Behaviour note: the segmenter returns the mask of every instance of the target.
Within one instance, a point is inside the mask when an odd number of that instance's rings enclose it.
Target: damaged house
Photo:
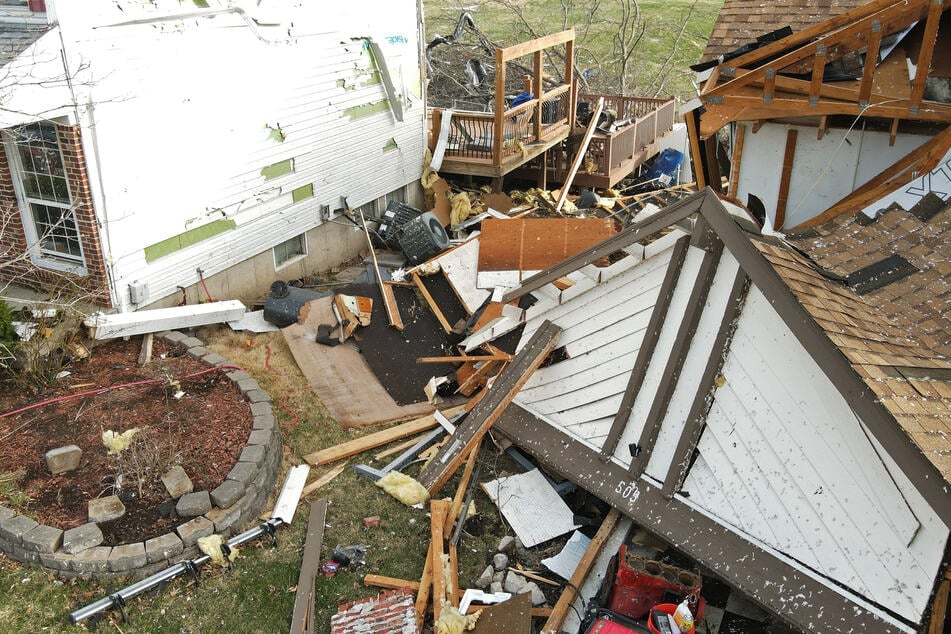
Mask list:
[[[129,0],[74,3],[9,1],[0,4],[4,47],[0,119],[5,150],[0,153],[0,197],[4,216],[5,280],[39,287],[59,275],[77,283],[101,304],[122,311],[223,297],[260,297],[274,278],[294,278],[330,267],[355,255],[365,244],[362,232],[335,217],[345,208],[363,206],[369,216],[393,199],[414,201],[420,194],[413,186],[423,160],[426,121],[420,66],[418,2],[375,2],[324,10],[319,4],[264,1],[248,6],[223,0],[196,2]]]

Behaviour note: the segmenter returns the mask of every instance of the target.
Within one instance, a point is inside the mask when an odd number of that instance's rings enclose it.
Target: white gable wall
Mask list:
[[[196,267],[210,276],[321,224],[320,206],[341,209],[344,196],[353,208],[414,182],[421,172],[425,135],[425,114],[420,85],[416,1],[368,1],[341,8],[306,2],[266,2],[246,14],[232,10],[228,2],[211,2],[208,11],[178,1],[97,0],[56,7],[73,70],[88,163],[93,163],[92,185],[120,304],[128,305],[127,285],[134,281],[148,283],[150,303],[198,280]],[[380,44],[403,110],[403,122],[396,122],[367,46],[368,38]],[[200,226],[220,227],[231,227],[190,247],[145,250],[170,238],[190,240]],[[268,179],[285,160],[294,168]],[[137,20],[145,23],[109,26]]]
[[[884,463],[861,422],[762,295],[755,287],[748,297],[722,371],[725,383],[717,389],[698,447],[699,455],[682,486],[693,502],[713,516],[916,623],[926,607],[949,531],[888,459]]]
[[[738,126],[746,126],[737,189],[737,198],[745,204],[750,193],[762,200],[770,218],[774,219],[782,173],[787,135],[790,129],[798,130],[785,217],[785,227],[793,227],[816,216],[928,140],[928,136],[903,134],[896,137],[895,146],[889,146],[889,133],[885,131],[865,131],[860,126],[849,130],[835,128],[828,130],[821,140],[817,140],[817,128],[765,122],[754,134],[750,122],[738,122]]]

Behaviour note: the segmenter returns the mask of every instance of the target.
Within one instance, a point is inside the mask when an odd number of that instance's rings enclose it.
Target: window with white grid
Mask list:
[[[66,171],[55,125],[48,122],[37,122],[12,129],[9,136],[13,157],[11,164],[24,218],[24,225],[29,241],[38,248],[41,259],[51,259],[83,264],[83,255],[78,228],[72,204]]]

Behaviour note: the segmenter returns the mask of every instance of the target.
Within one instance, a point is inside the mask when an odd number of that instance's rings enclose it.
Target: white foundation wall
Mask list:
[[[425,146],[425,111],[421,85],[417,3],[409,0],[370,0],[340,7],[311,2],[234,3],[210,0],[206,9],[173,0],[92,0],[80,3],[59,3],[57,13],[71,71],[93,194],[117,308],[131,310],[129,284],[147,285],[147,298],[138,305],[152,304],[198,282],[198,268],[208,279],[254,256],[265,262],[275,245],[315,229],[348,203],[354,208],[392,193],[414,204]],[[369,42],[379,44],[403,117],[397,121]],[[349,233],[324,255],[342,259],[354,255],[361,246]],[[337,262],[317,262],[311,249],[303,260],[320,270]],[[272,278],[288,277],[279,269]]]
[[[739,170],[737,198],[746,204],[751,193],[763,202],[771,221],[775,217],[788,133],[792,129],[797,130],[794,156],[785,215],[785,228],[793,227],[814,217],[840,200],[928,140],[928,136],[903,134],[897,136],[894,146],[889,146],[889,132],[863,130],[860,124],[850,130],[833,128],[827,131],[821,140],[817,139],[817,128],[765,122],[754,134],[751,122],[737,122],[737,126],[746,126]]]

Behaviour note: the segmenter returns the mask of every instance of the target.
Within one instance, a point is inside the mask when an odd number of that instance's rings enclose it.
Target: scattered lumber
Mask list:
[[[310,512],[294,606],[290,629],[290,634],[311,634],[315,632],[314,625],[314,586],[317,568],[319,563],[328,502],[327,498],[323,498],[311,505]]]
[[[595,107],[591,120],[583,138],[569,172],[561,189],[561,193],[555,206],[554,211],[559,213],[567,198],[571,184],[580,166],[587,151],[588,146],[593,136],[598,124],[599,119],[603,109],[604,103],[603,97],[599,97],[598,101]]]
[[[370,586],[378,587],[388,589],[406,589],[414,591],[418,591],[420,586],[419,582],[373,574],[367,574],[364,578],[364,584]]]
[[[329,483],[344,471],[346,467],[346,463],[344,463],[335,467],[326,473],[304,487],[301,494],[301,498],[305,497],[310,494]]]
[[[238,299],[207,303],[107,315],[99,314],[91,316],[84,321],[84,325],[89,328],[91,337],[99,340],[179,329],[238,320],[244,315],[246,308]]]
[[[382,431],[369,434],[360,438],[314,452],[303,457],[312,466],[334,462],[381,446],[433,428],[438,425],[435,416],[431,414],[394,426]],[[450,417],[464,410],[465,405],[446,409],[443,414]]]
[[[446,319],[438,305],[416,271],[413,271],[411,275],[413,282],[446,333],[452,333],[452,327]]]
[[[581,587],[594,562],[603,546],[621,517],[620,512],[613,507],[603,521],[601,526],[589,545],[564,591],[562,593],[542,629],[542,634],[558,634],[566,617],[577,588]]]
[[[505,368],[485,395],[473,409],[450,440],[423,470],[417,479],[433,495],[437,493],[461,464],[468,454],[482,439],[520,389],[554,348],[561,331],[560,327],[549,321],[545,321],[511,363]]]
[[[430,553],[432,561],[432,595],[434,620],[438,621],[441,613],[442,605],[448,598],[445,572],[443,564],[444,546],[444,525],[449,509],[449,503],[444,500],[431,500],[431,544]]]

